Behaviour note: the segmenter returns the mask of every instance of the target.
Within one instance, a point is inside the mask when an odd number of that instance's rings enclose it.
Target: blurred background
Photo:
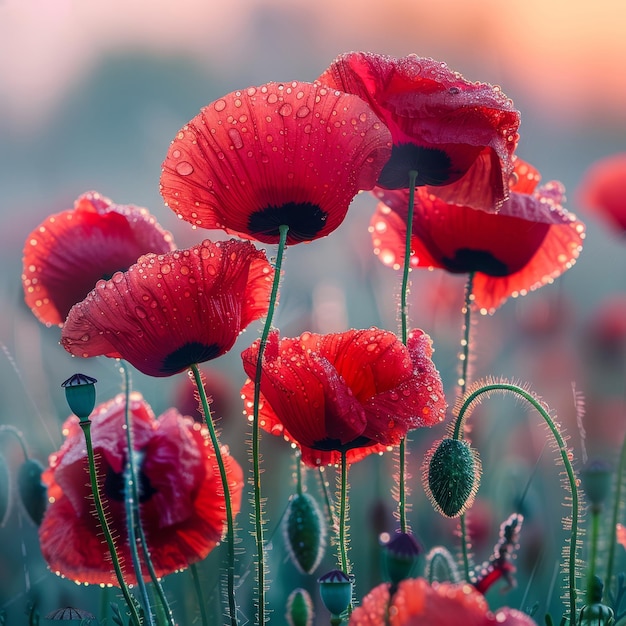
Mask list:
[[[626,150],[626,38],[626,5],[620,0],[528,0],[522,4],[488,0],[385,0],[315,0],[152,1],[144,0],[0,0],[0,342],[0,423],[13,424],[25,433],[33,457],[44,463],[61,442],[60,425],[68,414],[59,384],[77,370],[98,378],[100,401],[120,392],[120,375],[112,361],[76,362],[58,344],[60,330],[42,326],[24,305],[20,278],[22,246],[27,236],[47,215],[71,208],[76,196],[93,189],[117,202],[147,207],[183,248],[213,234],[194,230],[164,207],[158,189],[161,161],[174,134],[206,104],[225,93],[270,81],[314,80],[340,52],[362,50],[400,56],[412,53],[445,61],[469,79],[499,84],[523,114],[518,154],[539,168],[544,180],[560,179],[569,191],[567,208],[587,222],[587,239],[580,260],[563,278],[525,297],[507,302],[494,316],[478,319],[473,328],[473,378],[493,374],[527,382],[556,411],[578,456],[614,458],[626,430],[624,371],[626,360],[626,241],[601,218],[578,203],[575,192],[585,170],[599,157]],[[498,525],[518,505],[528,518],[520,540],[520,585],[511,594],[488,593],[490,604],[559,611],[562,492],[552,450],[543,451],[547,433],[537,418],[509,399],[486,402],[472,420],[472,437],[483,458],[483,483],[474,512],[476,562],[487,558],[497,538]],[[277,325],[287,337],[308,330],[327,332],[377,325],[395,330],[400,278],[373,256],[367,227],[376,202],[365,195],[358,197],[344,224],[329,238],[288,250]],[[16,502],[4,528],[0,528],[0,609],[7,610],[10,625],[27,623],[28,604],[35,603],[43,615],[68,604],[102,615],[99,590],[81,588],[48,572],[38,550],[36,529]],[[369,458],[352,470],[352,535],[358,598],[379,581],[378,533],[393,532],[392,459]],[[436,360],[454,404],[464,279],[426,271],[413,273],[411,321],[433,335]],[[223,394],[222,437],[245,468],[248,431],[238,402],[243,376],[238,355],[259,333],[253,325],[229,354],[211,365],[214,394]],[[455,522],[442,523],[432,513],[419,481],[422,454],[443,430],[416,433],[410,463],[414,489],[411,523],[427,549],[440,542],[455,547]],[[277,524],[293,487],[293,465],[285,442],[265,436],[266,486],[270,535]],[[279,531],[274,534],[270,554],[272,623],[281,623],[284,603],[294,581],[318,597],[312,579],[301,578],[286,557]],[[159,382],[136,373],[133,382],[159,414],[179,399],[185,376]],[[182,591],[191,584],[183,572],[166,581],[183,624],[193,624],[198,610]],[[203,566],[206,584],[216,604],[219,555],[212,554]],[[22,455],[11,440],[1,439],[0,448],[12,467],[19,464]],[[573,387],[586,398],[586,416],[577,418]],[[243,542],[248,543],[247,510],[239,517]],[[316,574],[335,567],[331,549]],[[253,611],[243,593],[243,618],[252,619]],[[517,499],[529,482],[530,488],[521,505]],[[250,564],[242,558],[242,576]],[[243,587],[252,587],[250,571]]]

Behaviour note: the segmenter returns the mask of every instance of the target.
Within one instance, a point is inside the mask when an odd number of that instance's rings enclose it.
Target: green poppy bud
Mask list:
[[[481,469],[481,464],[476,452],[472,449],[469,443],[463,440],[446,438],[433,446],[426,456],[423,477],[426,490],[436,510],[448,517],[456,517],[464,513],[472,504],[479,485]]]
[[[319,507],[313,497],[306,493],[293,495],[290,501],[282,525],[283,535],[291,560],[301,572],[309,574],[313,572],[319,564],[324,554],[326,543],[326,524]]]
[[[96,400],[96,395],[95,384],[97,380],[83,374],[77,373],[63,382],[61,386],[65,389],[66,399],[71,410],[81,420],[87,420],[91,414],[94,408]]]
[[[314,616],[312,599],[307,591],[301,588],[296,588],[289,596],[287,602],[286,620],[289,626],[312,626]]]
[[[320,595],[323,602],[328,611],[334,616],[338,616],[348,609],[352,600],[352,589],[353,583],[352,578],[340,570],[333,570],[318,579]]]
[[[33,459],[28,459],[19,467],[17,478],[18,493],[22,503],[27,513],[34,523],[39,526],[43,518],[47,504],[47,489],[40,479],[44,468],[39,462]]]

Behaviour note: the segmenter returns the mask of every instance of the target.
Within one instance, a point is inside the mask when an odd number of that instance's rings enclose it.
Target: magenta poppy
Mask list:
[[[408,430],[423,426],[430,426],[443,420],[446,406],[441,379],[431,359],[432,349],[430,337],[420,330],[412,330],[406,347],[392,332],[371,328],[324,335],[305,333],[297,338],[279,338],[277,331],[271,333],[264,357],[261,381],[260,426],[272,434],[282,436],[300,446],[303,462],[312,466],[339,463],[342,452],[346,452],[348,461],[352,463],[374,452],[381,452],[398,443]],[[254,378],[259,346],[257,341],[242,353],[244,368],[249,377]],[[248,380],[242,390],[246,415],[252,413],[254,386],[252,380]]]
[[[63,328],[61,342],[67,351],[76,356],[87,357],[102,355],[126,360],[142,372],[151,376],[169,376],[185,370],[192,365],[216,358],[230,349],[243,329],[267,312],[274,273],[263,251],[257,249],[249,242],[233,240],[217,242],[206,240],[199,245],[161,255],[151,254],[143,256],[125,272],[117,272],[109,281],[100,281],[84,300],[72,308]]]
[[[417,185],[446,186],[447,201],[495,212],[508,196],[508,180],[513,168],[511,161],[518,139],[519,113],[498,87],[465,80],[460,74],[449,69],[445,63],[412,55],[398,59],[382,55],[360,52],[352,52],[338,56],[318,80],[323,84],[359,96],[365,100],[391,131],[393,142],[392,156],[383,169],[377,183],[384,189],[400,189],[409,187],[409,170],[417,171]]]
[[[475,303],[483,312],[494,312],[508,297],[522,295],[551,281],[572,266],[580,253],[585,234],[584,224],[563,208],[564,190],[560,183],[552,182],[537,188],[539,177],[538,171],[522,161],[517,160],[509,199],[496,215],[466,207],[449,204],[423,187],[416,190],[412,242],[412,266],[442,268],[452,273],[475,273],[473,288]],[[379,204],[370,224],[374,250],[384,264],[397,268],[403,263],[408,209],[408,194],[407,190],[387,191],[380,190],[375,194],[384,201]]]
[[[430,584],[423,578],[402,580],[393,596],[389,593],[390,585],[386,583],[379,585],[363,598],[361,605],[354,610],[349,621],[349,626],[379,626],[384,623],[393,626],[456,626],[460,624],[467,626],[537,626],[534,620],[526,614],[514,609],[504,608],[491,612],[483,595],[468,584],[434,583]]]
[[[29,235],[24,248],[22,280],[26,303],[40,321],[49,326],[62,324],[72,306],[83,299],[95,285],[98,280],[110,278],[115,272],[127,270],[142,254],[170,252],[175,247],[170,233],[162,229],[155,219],[145,208],[129,205],[116,205],[109,199],[95,192],[89,192],[80,196],[72,209],[50,216]]]
[[[196,226],[211,229],[218,228],[266,243],[278,243],[280,224],[289,226],[287,244],[293,244],[322,237],[336,229],[344,219],[350,202],[358,191],[372,189],[385,162],[389,159],[391,142],[389,132],[372,111],[360,98],[314,84],[295,82],[285,84],[272,83],[231,93],[204,107],[196,117],[183,127],[172,142],[163,165],[161,180],[161,192],[166,203],[181,218]]]
[[[592,164],[585,173],[577,191],[578,202],[589,210],[596,211],[606,219],[616,231],[622,234],[626,232],[626,153],[619,153],[599,160]]]
[[[219,469],[206,431],[174,409],[170,409],[157,419],[149,406],[138,393],[132,393],[130,403],[134,448],[138,455],[140,514],[149,552],[157,575],[164,576],[205,558],[222,539],[226,522],[225,504]],[[42,553],[52,571],[76,581],[97,584],[117,584],[93,504],[87,477],[87,455],[84,436],[77,417],[73,416],[66,420],[63,429],[65,440],[60,450],[50,456],[49,465],[42,478],[48,488],[49,504],[39,530]],[[129,550],[123,490],[123,474],[128,457],[125,430],[125,396],[121,394],[96,408],[90,419],[101,495],[127,582],[136,582]],[[243,486],[243,472],[237,463],[223,447],[222,455],[226,468],[234,514],[239,511]],[[141,575],[148,578],[146,569]]]

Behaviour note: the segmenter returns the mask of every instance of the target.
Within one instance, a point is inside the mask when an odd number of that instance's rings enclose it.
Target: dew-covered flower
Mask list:
[[[72,306],[83,299],[94,287],[98,280],[110,278],[114,273],[128,269],[143,253],[165,253],[175,249],[170,233],[162,229],[147,209],[131,205],[118,205],[96,192],[89,192],[80,196],[75,202],[74,208],[50,216],[27,237],[23,253],[23,269],[22,280],[26,303],[40,321],[49,326],[62,324]]]
[[[151,254],[143,256],[125,272],[117,272],[109,281],[100,281],[84,300],[73,307],[63,328],[61,343],[72,355],[84,357],[103,355],[114,358],[122,358],[147,375],[160,377],[173,375],[199,363],[219,357],[230,349],[243,329],[267,312],[273,275],[273,271],[263,251],[256,249],[252,243],[234,240],[214,242],[207,240],[188,249],[175,251],[162,255]]]
[[[169,409],[157,419],[140,394],[134,393],[129,397],[134,450],[138,461],[140,515],[151,558],[157,575],[163,576],[203,559],[220,542],[225,531],[226,513],[221,479],[215,455],[205,430],[175,409]],[[76,416],[66,419],[63,429],[65,440],[60,450],[51,455],[42,479],[48,488],[49,504],[39,531],[42,552],[51,570],[76,581],[97,584],[117,584],[93,504],[87,473],[87,453],[84,436]],[[96,408],[91,417],[91,431],[101,495],[127,582],[136,582],[129,550],[124,498],[124,473],[128,455],[125,429],[125,396],[121,394]],[[239,512],[243,485],[242,469],[224,447],[221,451],[228,477],[233,513]]]
[[[393,626],[466,626],[536,626],[535,621],[523,612],[505,607],[491,612],[484,597],[469,584],[429,583],[423,578],[402,580],[391,598],[390,593],[390,585],[386,583],[379,585],[364,597],[360,605],[353,612],[349,621],[349,626],[379,626],[384,623]]]
[[[315,84],[294,81],[290,83],[271,83],[230,93],[204,107],[199,114],[181,129],[172,142],[164,162],[161,178],[161,192],[166,203],[181,218],[196,226],[211,229],[218,228],[266,243],[278,243],[280,224],[289,226],[287,244],[308,241],[328,235],[341,224],[351,201],[358,191],[372,189],[391,151],[391,137],[386,127],[360,98]]]
[[[441,193],[450,202],[490,211],[496,210],[508,196],[508,180],[513,168],[511,161],[517,142],[520,114],[498,87],[465,80],[460,74],[449,69],[445,63],[412,55],[400,58],[362,52],[351,52],[338,56],[318,79],[321,83],[362,97],[390,129],[393,141],[392,155],[379,177],[378,185],[386,189],[400,189],[409,187],[409,170],[417,171],[416,185],[445,186]]]
[[[412,330],[406,347],[392,332],[374,328],[324,335],[305,333],[297,338],[279,338],[278,332],[272,332],[265,352],[261,379],[260,426],[267,431],[297,444],[301,448],[303,462],[311,466],[340,463],[341,452],[346,452],[348,462],[352,463],[374,452],[381,452],[398,443],[408,430],[437,423],[444,418],[446,405],[440,376],[431,359],[432,349],[430,337],[420,330]],[[255,375],[259,345],[258,341],[242,353],[244,368],[251,380]],[[242,390],[246,415],[252,415],[254,384],[249,378]]]
[[[413,267],[442,268],[452,273],[474,273],[473,292],[475,305],[485,313],[495,311],[508,297],[522,295],[550,282],[574,264],[581,250],[585,234],[585,225],[563,207],[564,187],[555,181],[537,188],[539,173],[531,166],[518,159],[511,185],[511,195],[496,215],[448,203],[423,187],[416,190],[411,246],[413,251],[411,261]],[[370,228],[375,252],[384,264],[399,269],[403,263],[408,209],[408,190],[376,190],[376,194],[381,200],[371,221]]]

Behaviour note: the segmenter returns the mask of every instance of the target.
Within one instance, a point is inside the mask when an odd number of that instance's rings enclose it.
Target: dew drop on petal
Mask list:
[[[186,176],[192,174],[194,170],[193,166],[189,162],[185,161],[182,161],[176,164],[175,168],[178,174],[182,176]]]
[[[244,144],[241,136],[238,130],[234,128],[228,130],[228,134],[232,142],[234,148],[238,149],[242,148]]]
[[[280,108],[278,112],[281,116],[286,117],[290,116],[293,110],[293,109],[292,105],[288,103],[284,103]]]
[[[135,314],[136,314],[138,318],[144,319],[148,316],[144,308],[140,306],[136,306],[135,309]]]
[[[220,112],[224,110],[226,107],[226,101],[223,99],[219,99],[214,103],[214,107],[216,111]]]

